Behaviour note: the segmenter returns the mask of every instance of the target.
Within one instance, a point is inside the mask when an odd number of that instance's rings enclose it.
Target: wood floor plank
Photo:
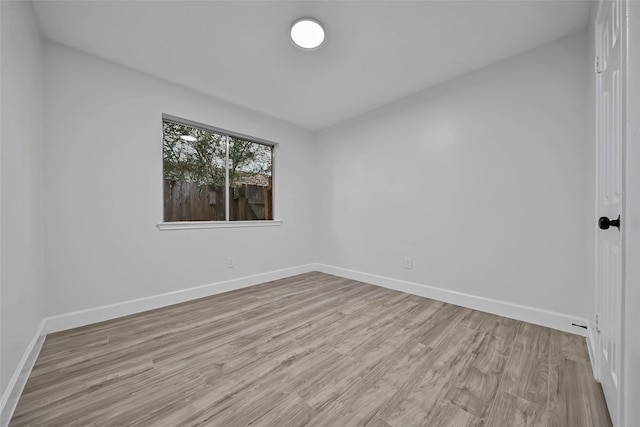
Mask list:
[[[502,339],[508,341],[512,341],[515,337],[521,322],[517,320],[507,318],[479,311],[473,310],[461,322],[462,325],[470,328],[475,329],[490,335],[495,338]]]
[[[590,361],[585,338],[577,335],[555,330],[550,330],[550,353],[551,363],[558,363],[564,358],[589,363]]]
[[[251,424],[252,426],[259,427],[281,426],[294,427],[299,427],[307,425],[317,414],[305,401],[296,394],[292,393],[287,395],[282,401],[271,410]]]
[[[389,353],[369,369],[362,373],[353,381],[349,381],[347,388],[334,387],[340,395],[329,405],[325,406],[319,414],[309,425],[318,426],[349,425],[364,425],[374,418],[379,407],[393,396],[401,384],[407,380],[407,376],[412,370],[412,366],[421,361],[430,349],[414,339],[408,339],[398,346],[395,351]]]
[[[546,407],[548,396],[550,329],[526,323],[522,323],[517,335],[500,387],[501,390],[530,401],[544,407]]]
[[[488,426],[530,427],[547,427],[546,408],[529,401],[512,395],[503,391],[499,391],[494,402],[486,424]],[[564,427],[569,427],[569,424]]]
[[[376,416],[375,416],[363,427],[393,427],[381,419]]]
[[[482,420],[462,409],[458,406],[446,400],[437,404],[435,410],[429,420],[428,425],[443,427],[475,427],[484,425]]]
[[[497,392],[500,379],[498,375],[490,373],[485,373],[476,368],[471,365],[466,371],[448,391],[445,396],[445,400],[478,418],[483,418],[487,416],[490,406]]]
[[[499,384],[503,376],[504,369],[511,350],[511,342],[496,338],[490,330],[485,333],[480,346],[473,354],[473,359],[469,366],[456,380],[443,399],[447,401],[479,419],[486,419],[493,401],[497,393]],[[506,336],[510,336],[511,332],[505,332]]]
[[[594,427],[598,426],[607,427],[612,425],[605,402],[601,386],[593,380],[591,368],[586,362],[564,358],[551,364],[551,373],[549,391],[550,395],[548,405],[549,427],[574,426]]]
[[[471,353],[477,349],[483,336],[480,332],[461,327],[451,329],[444,338],[425,359],[419,369],[411,377],[378,412],[377,416],[394,426],[411,425],[425,425],[436,409],[436,403],[441,400],[459,374],[467,367],[471,360]]]
[[[410,427],[415,426],[545,426],[610,426],[600,386],[592,379],[584,338],[469,309],[321,273],[313,272],[54,334],[47,337],[9,425],[15,426],[324,426]]]

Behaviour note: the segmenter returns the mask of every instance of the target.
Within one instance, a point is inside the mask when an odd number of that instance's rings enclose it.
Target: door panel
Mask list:
[[[599,215],[614,219],[620,215],[622,208],[622,93],[621,85],[622,57],[620,26],[621,14],[620,0],[602,2],[596,25],[596,44],[600,67],[597,79],[597,94],[596,98],[597,116],[597,147],[598,205]],[[596,347],[599,369],[598,373],[614,425],[618,425],[620,398],[622,307],[622,259],[621,234],[618,228],[612,227],[597,232],[597,246],[598,244],[596,307],[599,318],[599,333],[596,339]]]

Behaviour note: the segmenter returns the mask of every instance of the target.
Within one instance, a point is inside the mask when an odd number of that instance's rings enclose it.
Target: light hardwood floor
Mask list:
[[[360,426],[375,427],[446,426],[610,426],[600,386],[592,378],[584,339],[578,336],[321,273],[311,273],[55,334],[48,335],[11,422],[10,426],[198,426]]]

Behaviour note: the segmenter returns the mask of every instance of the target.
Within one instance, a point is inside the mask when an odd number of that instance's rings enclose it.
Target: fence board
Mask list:
[[[223,188],[207,187],[202,187],[194,183],[180,181],[164,180],[164,222],[183,221],[225,221],[225,192]],[[242,184],[238,186],[229,188],[230,196],[230,220],[254,220],[271,219],[272,193],[272,188],[256,185]]]

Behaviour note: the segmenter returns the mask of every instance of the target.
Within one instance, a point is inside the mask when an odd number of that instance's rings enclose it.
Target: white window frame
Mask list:
[[[266,227],[281,226],[283,222],[278,216],[276,198],[277,191],[273,191],[272,200],[272,215],[274,219],[266,220],[230,221],[229,219],[230,213],[229,193],[228,188],[225,192],[225,221],[180,221],[170,222],[160,221],[155,225],[160,231],[173,230],[223,228]],[[178,124],[196,128],[208,131],[225,136],[227,139],[225,178],[227,184],[229,180],[229,168],[228,170],[229,159],[228,138],[231,137],[269,146],[273,147],[271,176],[272,180],[272,187],[276,189],[276,178],[275,167],[279,144],[269,141],[201,123],[167,114],[162,114],[162,119],[161,123],[168,121]],[[164,203],[164,193],[162,202]],[[159,211],[163,212],[163,208]]]

